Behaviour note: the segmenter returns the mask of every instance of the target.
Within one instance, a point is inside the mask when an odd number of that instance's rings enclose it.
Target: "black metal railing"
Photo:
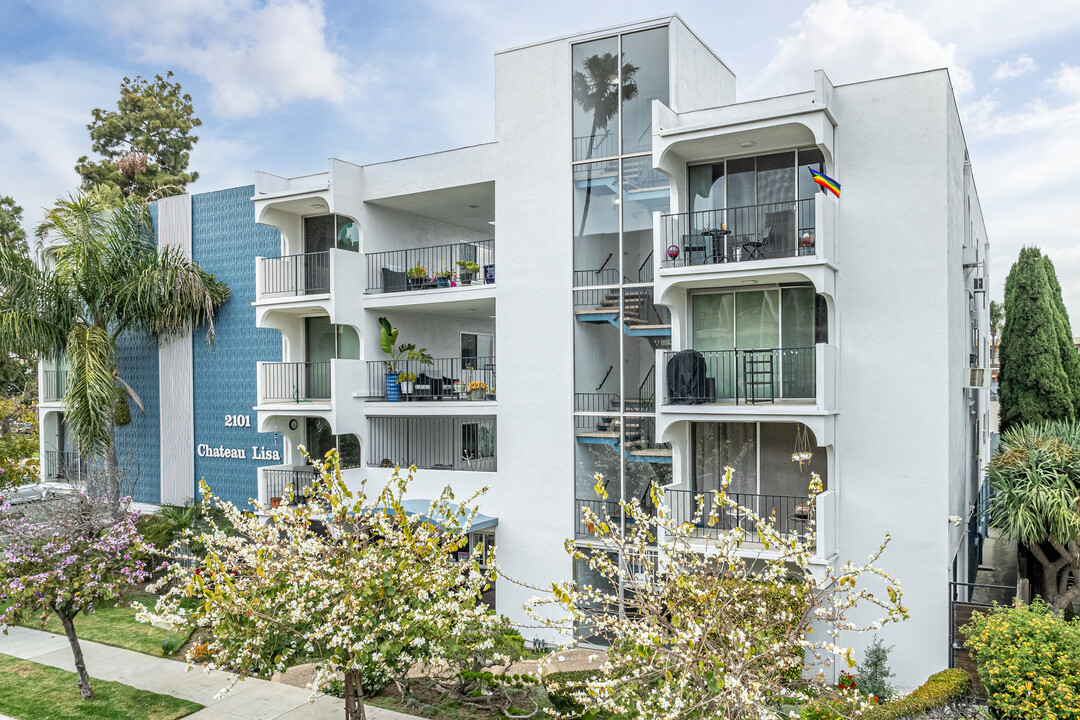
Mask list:
[[[287,499],[290,489],[293,496],[293,502],[304,502],[308,491],[312,487],[315,477],[315,468],[264,468],[262,472],[265,480],[267,497],[272,504],[275,499]]]
[[[490,284],[495,282],[495,239],[465,242],[380,252],[367,254],[367,293],[383,293],[430,289],[477,284]]]
[[[660,220],[669,247],[668,256],[663,263],[663,267],[677,267],[812,255],[816,253],[815,199],[811,198],[794,201],[665,215]]]
[[[689,536],[697,538],[715,538],[719,533],[740,528],[751,542],[761,541],[750,513],[735,507],[720,507],[713,492],[667,489],[663,492],[663,502],[670,509],[672,521],[680,524],[688,523],[693,527]],[[774,495],[727,492],[727,498],[760,517],[772,521],[774,528],[783,536],[805,536],[816,509],[807,496]],[[716,524],[709,526],[710,516],[715,508],[717,515]],[[697,512],[697,503],[700,496],[704,496],[701,513]]]
[[[594,498],[588,499],[577,498],[575,502],[575,512],[576,534],[580,536],[585,535],[592,535],[595,528],[591,523],[587,522],[583,516],[583,510],[587,508],[593,511],[598,518],[597,522],[604,522],[604,510],[613,523],[620,523],[622,516],[622,511],[618,500]]]
[[[573,285],[576,287],[590,287],[594,286],[619,285],[621,278],[618,269],[614,267],[602,267],[598,269],[573,270]],[[629,283],[629,279],[624,281]]]
[[[639,267],[638,272],[638,283],[652,283],[654,278],[653,265],[653,253],[651,250],[645,259]]]
[[[618,133],[613,129],[605,129],[591,135],[577,137],[573,138],[575,160],[582,160],[615,156],[619,154]]]
[[[398,392],[401,401],[476,401],[489,399],[495,393],[496,383],[495,356],[477,357],[438,358],[429,363],[408,360],[398,363]],[[369,361],[367,365],[369,398],[387,399],[387,364],[383,361]]]
[[[262,266],[259,293],[264,296],[298,296],[329,293],[330,289],[330,251],[317,252],[261,259]]]
[[[770,402],[777,400],[803,400],[816,398],[816,347],[799,348],[743,349],[717,351],[669,351],[664,354],[666,375],[665,404],[692,404],[729,400],[738,403]]]
[[[331,395],[331,362],[266,362],[262,364],[262,377],[261,400],[272,402],[299,402],[329,399]]]
[[[653,412],[655,409],[655,365],[651,365],[643,381],[639,384],[637,399],[628,401],[628,405],[633,406],[627,409],[632,411]]]
[[[411,465],[424,469],[467,471],[497,471],[496,419],[492,417],[369,417],[369,448],[367,453],[368,467],[407,467]]]
[[[620,396],[616,393],[593,392],[585,393],[575,393],[574,412],[600,413],[619,414],[621,406]]]
[[[87,476],[87,463],[80,457],[79,453],[72,451],[47,451],[45,453],[45,477],[50,480],[61,480],[71,482],[81,481]]]
[[[44,401],[54,401],[61,400],[66,396],[67,382],[67,375],[66,371],[52,370],[46,370],[41,373],[40,385],[41,391],[41,399]]]

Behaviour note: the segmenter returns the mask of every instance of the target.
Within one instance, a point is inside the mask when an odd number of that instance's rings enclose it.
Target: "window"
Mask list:
[[[334,435],[329,424],[325,419],[308,417],[306,421],[306,448],[309,454],[309,460],[314,459],[323,460],[327,452],[336,448],[339,455],[342,470],[361,466],[361,447],[359,439],[353,434]]]
[[[467,422],[462,424],[461,430],[462,460],[466,462],[493,458],[495,451],[494,425],[490,423],[471,423]]]
[[[336,248],[359,253],[359,227],[352,219],[339,215],[305,216],[304,221],[304,253],[325,252],[332,248]]]

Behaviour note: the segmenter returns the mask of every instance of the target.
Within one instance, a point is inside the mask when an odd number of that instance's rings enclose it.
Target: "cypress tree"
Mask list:
[[[1074,412],[1080,418],[1080,357],[1073,343],[1073,337],[1068,313],[1063,301],[1061,287],[1056,275],[1054,266],[1049,256],[1044,256],[1043,260],[1051,292],[1051,297],[1055,304],[1056,326],[1059,352],[1061,356],[1063,368],[1066,374],[1072,393],[1072,400]]]
[[[1059,313],[1060,289],[1055,276],[1052,284],[1046,263],[1038,248],[1028,247],[1022,249],[1007,278],[1005,289],[1005,324],[1002,330],[999,364],[1000,400],[1000,426],[1003,431],[1020,423],[1067,419],[1075,417],[1074,394],[1063,362],[1059,327],[1063,322],[1067,327],[1067,319],[1062,320]]]

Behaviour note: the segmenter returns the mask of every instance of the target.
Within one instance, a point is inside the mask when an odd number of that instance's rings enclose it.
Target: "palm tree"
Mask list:
[[[18,353],[38,353],[45,357],[66,356],[68,367],[65,420],[82,452],[103,460],[105,493],[113,508],[120,508],[120,477],[115,444],[116,412],[130,398],[141,408],[139,397],[122,378],[117,363],[117,341],[122,333],[149,333],[162,343],[208,322],[207,340],[213,342],[213,315],[229,295],[228,287],[200,268],[177,247],[156,247],[147,201],[134,196],[123,198],[114,193],[91,191],[59,200],[39,228],[38,236],[51,239],[40,268],[28,257],[0,244],[0,347]]]
[[[574,101],[587,113],[592,113],[591,130],[585,160],[592,159],[597,131],[607,130],[608,123],[617,116],[619,109],[619,60],[613,53],[588,56],[582,62],[583,71],[574,71],[572,81]],[[638,89],[634,76],[639,67],[625,61],[622,65],[622,98],[624,102],[636,97]],[[577,236],[583,236],[591,199],[591,184],[587,183],[580,228]]]

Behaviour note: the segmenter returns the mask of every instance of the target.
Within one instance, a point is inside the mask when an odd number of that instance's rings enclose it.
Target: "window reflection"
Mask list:
[[[619,207],[619,161],[605,161],[574,166],[574,221],[575,225],[574,254],[575,285],[618,284]]]
[[[625,154],[652,150],[652,100],[657,99],[668,104],[668,27],[663,27],[622,36],[622,43],[624,66],[622,120],[623,136],[622,149]],[[630,92],[627,70],[631,67],[636,69],[632,76],[634,92]]]
[[[573,73],[572,77],[573,109],[574,160],[587,160],[592,158],[618,155],[619,72],[618,59],[618,37],[613,37],[573,46]],[[624,94],[632,91],[624,78]]]

